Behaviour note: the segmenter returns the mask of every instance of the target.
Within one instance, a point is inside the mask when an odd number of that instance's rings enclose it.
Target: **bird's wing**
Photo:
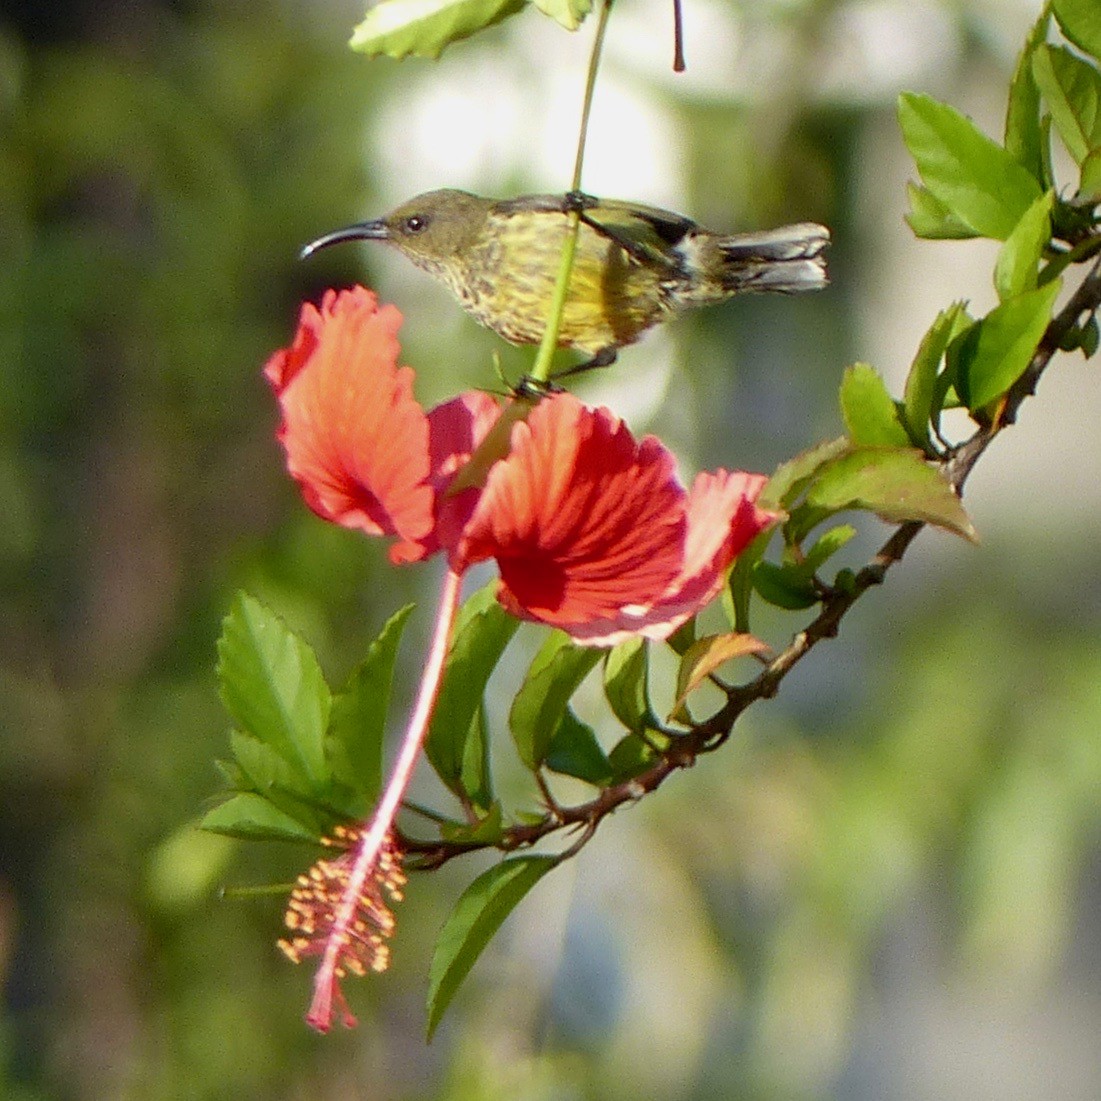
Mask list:
[[[668,252],[696,225],[690,219],[672,212],[627,201],[599,199],[582,196],[580,202],[581,220],[597,232],[618,244],[630,255],[641,263],[654,262],[673,267],[675,262]],[[494,209],[501,213],[542,212],[564,213],[576,208],[566,195],[531,195],[496,203]]]

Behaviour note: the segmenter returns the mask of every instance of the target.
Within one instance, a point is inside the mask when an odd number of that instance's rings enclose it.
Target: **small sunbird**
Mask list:
[[[320,237],[302,249],[303,258],[328,245],[355,239],[383,240],[449,288],[470,315],[514,344],[539,344],[549,315],[571,211],[581,218],[575,256],[557,344],[592,357],[574,370],[612,364],[619,348],[637,341],[647,330],[693,307],[713,304],[744,292],[792,293],[821,289],[828,281],[823,253],[831,239],[827,227],[806,222],[761,232],[724,235],[701,228],[685,216],[652,207],[580,194],[523,196],[507,200],[486,199],[460,190],[442,189],[420,194],[378,220],[362,222]]]

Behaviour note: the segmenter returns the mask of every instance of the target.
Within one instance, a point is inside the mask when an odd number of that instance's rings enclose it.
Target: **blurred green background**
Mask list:
[[[239,846],[190,828],[220,787],[212,762],[227,749],[213,674],[214,642],[233,593],[242,586],[273,605],[315,645],[332,680],[340,681],[385,619],[408,599],[431,599],[433,568],[390,569],[382,547],[313,518],[284,474],[261,364],[291,333],[301,299],[363,278],[406,313],[403,346],[425,403],[493,381],[492,353],[515,375],[526,359],[474,325],[425,278],[380,254],[346,247],[297,263],[302,242],[435,185],[502,194],[563,188],[568,177],[591,26],[571,36],[532,11],[448,52],[440,63],[365,61],[343,45],[361,10],[346,0],[8,0],[0,11],[0,1089],[4,1099],[446,1099],[452,1101],[1094,1099],[1101,1095],[1101,736],[1101,458],[1095,366],[1064,359],[973,479],[967,500],[985,542],[975,549],[926,533],[910,559],[717,755],[606,825],[581,857],[543,882],[482,959],[431,1047],[422,1042],[428,953],[445,912],[476,869],[457,865],[409,884],[388,975],[348,984],[360,1029],[318,1038],[302,1022],[311,974],[277,955],[283,895],[219,901],[218,887],[287,882],[314,856],[288,846]],[[582,390],[677,447],[685,469],[722,464],[763,470],[841,429],[834,396],[844,364],[865,358],[899,386],[922,331],[953,296],[992,306],[988,245],[915,243],[902,221],[908,167],[892,114],[897,90],[915,87],[954,103],[996,134],[1014,56],[1038,5],[1024,0],[686,0],[688,74],[671,74],[671,15],[664,0],[619,0],[597,97],[586,188],[681,209],[720,229],[816,218],[834,227],[833,288],[814,299],[739,301],[655,335]],[[407,701],[430,612],[423,606],[408,637],[399,695]],[[495,734],[522,667],[519,655],[501,672]],[[863,553],[884,535],[867,520]],[[442,798],[426,776],[419,797]]]

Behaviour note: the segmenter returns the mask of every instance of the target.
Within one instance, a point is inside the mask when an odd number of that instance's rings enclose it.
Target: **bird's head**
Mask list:
[[[382,240],[397,248],[418,266],[434,272],[445,269],[462,255],[467,246],[474,242],[484,227],[492,201],[460,190],[442,189],[420,195],[404,203],[382,218],[353,225],[322,236],[305,247],[302,252],[303,259],[324,247],[343,241],[361,239]]]

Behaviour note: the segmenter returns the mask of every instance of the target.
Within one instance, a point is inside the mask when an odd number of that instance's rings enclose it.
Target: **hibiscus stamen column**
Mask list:
[[[394,823],[412,778],[438,694],[460,596],[462,575],[450,569],[445,577],[431,643],[416,700],[392,773],[367,829],[360,837],[351,855],[351,864],[324,943],[321,962],[315,975],[313,997],[305,1020],[313,1027],[325,1033],[331,1025],[334,996],[343,1008],[345,1023],[352,1025],[356,1022],[344,1005],[339,986],[344,958],[355,951],[356,923],[368,881],[378,871],[380,855],[390,848]]]

